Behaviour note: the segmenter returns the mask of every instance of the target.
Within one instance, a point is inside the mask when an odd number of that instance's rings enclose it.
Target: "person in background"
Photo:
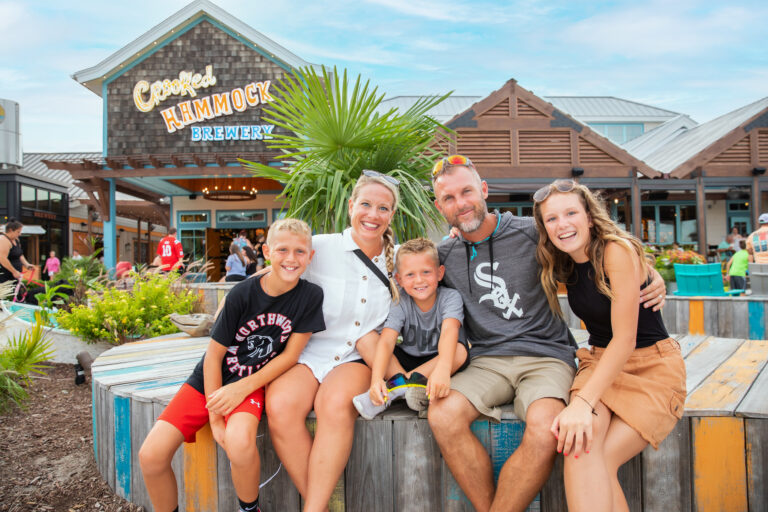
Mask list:
[[[751,257],[746,249],[747,244],[745,239],[739,240],[740,250],[735,253],[728,261],[726,267],[726,272],[729,277],[731,290],[746,290],[746,274]]]
[[[238,235],[238,237],[234,239],[233,243],[236,243],[242,250],[246,247],[251,247],[252,249],[252,244],[248,238],[247,239],[247,234],[245,230],[241,230]]]
[[[23,224],[15,219],[10,219],[5,226],[5,232],[0,235],[0,283],[15,280],[21,280],[23,269],[34,269],[34,266],[27,261],[23,253],[21,242],[19,238],[22,232]]]
[[[730,233],[728,238],[731,245],[731,249],[735,252],[739,250],[739,241],[743,238],[739,232],[739,227],[733,226]]]
[[[755,263],[762,264],[768,264],[768,212],[760,214],[758,221],[760,227],[747,237],[747,250],[752,256]]]
[[[245,275],[249,276],[253,274],[257,271],[258,263],[258,259],[254,249],[247,245],[241,249],[245,252],[246,262],[246,266]]]
[[[230,245],[230,254],[225,264],[226,273],[225,280],[227,282],[243,281],[246,277],[246,261],[238,244],[233,241]]]
[[[82,258],[78,250],[74,249],[72,253],[72,259],[75,260],[81,260]]]
[[[253,247],[257,257],[257,270],[260,270],[264,268],[265,260],[263,254],[262,247],[265,241],[264,235],[260,235],[257,240],[257,244]]]
[[[175,237],[177,231],[175,227],[170,227],[166,236],[159,242],[157,250],[157,255],[153,264],[160,267],[160,270],[167,272],[183,269],[183,250],[181,242]]]
[[[56,273],[60,270],[60,260],[55,256],[55,251],[51,251],[48,258],[45,263],[43,271],[47,274],[50,281],[54,281],[54,277]]]

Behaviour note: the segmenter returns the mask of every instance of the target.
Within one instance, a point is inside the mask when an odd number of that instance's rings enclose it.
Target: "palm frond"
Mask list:
[[[429,173],[435,160],[442,156],[433,144],[451,131],[425,114],[450,95],[422,98],[404,113],[393,109],[383,113],[376,112],[385,95],[359,76],[352,82],[345,71],[340,75],[334,67],[332,72],[324,67],[321,74],[312,68],[304,68],[286,77],[276,86],[275,100],[264,109],[264,120],[282,129],[274,133],[269,148],[280,150],[285,167],[280,169],[253,162],[241,161],[256,176],[275,180],[284,185],[283,192],[277,197],[287,203],[287,215],[305,220],[318,232],[339,232],[347,225],[347,203],[354,185],[363,169],[373,169],[393,176],[400,180],[401,199],[399,212],[393,220],[392,227],[397,238],[401,240],[423,235],[427,229],[442,222],[425,185],[429,183]]]

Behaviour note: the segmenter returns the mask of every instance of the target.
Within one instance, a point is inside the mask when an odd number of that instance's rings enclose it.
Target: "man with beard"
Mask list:
[[[465,331],[472,348],[472,359],[468,368],[452,377],[449,396],[431,401],[428,414],[429,422],[447,465],[477,511],[523,511],[534,498],[547,479],[555,460],[557,440],[550,430],[554,419],[567,403],[575,369],[575,343],[564,321],[552,313],[540,284],[536,250],[539,236],[533,218],[487,210],[488,185],[480,177],[471,161],[462,155],[452,155],[437,162],[432,173],[436,206],[451,226],[458,229],[458,236],[445,240],[439,247],[440,260],[445,266],[444,284],[460,291],[465,307]],[[495,489],[491,462],[486,450],[470,430],[471,423],[482,414],[497,422],[501,419],[500,405],[512,403],[517,417],[525,420],[526,426],[521,444],[504,465]],[[664,304],[664,282],[656,273],[653,283],[642,291],[641,299],[647,307]]]

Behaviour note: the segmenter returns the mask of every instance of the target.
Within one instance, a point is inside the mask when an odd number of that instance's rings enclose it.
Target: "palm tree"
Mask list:
[[[332,74],[324,67],[321,76],[313,68],[303,68],[281,80],[274,100],[265,109],[264,120],[283,129],[282,133],[274,133],[270,148],[280,149],[287,167],[279,169],[258,163],[243,161],[244,165],[257,176],[275,180],[285,185],[281,196],[287,216],[301,218],[319,232],[339,232],[347,226],[347,202],[354,184],[364,169],[372,169],[397,178],[400,182],[401,203],[392,224],[396,238],[403,240],[424,235],[426,230],[442,222],[442,218],[434,206],[428,186],[433,162],[441,156],[440,148],[449,130],[425,114],[450,95],[423,98],[403,113],[393,109],[383,114],[375,112],[384,96],[358,76],[352,88],[345,70],[341,79],[335,69]]]

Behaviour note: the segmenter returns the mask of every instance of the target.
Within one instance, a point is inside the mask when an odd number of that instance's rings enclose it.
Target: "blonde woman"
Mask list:
[[[323,313],[327,330],[313,335],[302,353],[296,366],[274,381],[267,390],[266,403],[271,439],[278,455],[305,502],[304,512],[327,511],[329,499],[350,455],[357,412],[351,399],[369,388],[372,373],[355,348],[357,340],[381,325],[387,317],[395,287],[390,278],[394,268],[394,240],[390,224],[399,201],[398,180],[374,171],[363,171],[354,188],[348,203],[350,226],[342,233],[313,236],[314,257],[304,277],[321,287],[324,293]],[[304,423],[308,413],[314,409],[317,419],[314,440]]]
[[[641,244],[611,221],[603,204],[589,189],[571,180],[558,180],[534,193],[534,215],[539,234],[537,257],[542,267],[540,278],[551,309],[562,316],[557,297],[557,281],[566,283],[570,307],[584,322],[590,334],[590,347],[577,350],[579,366],[571,391],[570,403],[554,420],[551,429],[558,441],[557,450],[565,456],[564,476],[569,511],[627,511],[628,506],[617,478],[618,468],[643,450],[648,443],[657,448],[683,414],[685,395],[685,368],[678,343],[669,337],[659,312],[641,307],[637,290],[648,283],[650,279]]]

